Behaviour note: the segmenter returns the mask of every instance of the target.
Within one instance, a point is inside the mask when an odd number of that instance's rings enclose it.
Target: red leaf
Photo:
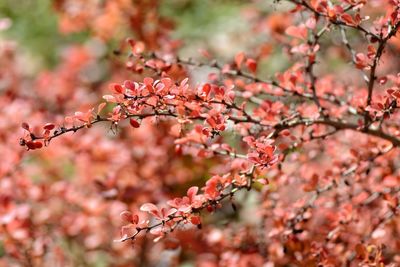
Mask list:
[[[200,94],[206,97],[208,97],[211,90],[211,85],[207,83],[203,85],[202,90],[201,88],[202,94]]]
[[[148,98],[146,102],[147,104],[151,106],[156,107],[156,106],[158,102],[158,98],[155,96],[151,96],[153,97]]]
[[[27,148],[28,146],[28,149],[36,149],[35,143],[33,141],[30,141],[26,142],[26,144]]]
[[[348,25],[355,25],[355,23],[353,19],[350,15],[345,13],[346,14],[342,14],[341,16],[341,19]]]
[[[250,58],[246,60],[246,65],[247,67],[253,74],[256,73],[257,67],[257,62],[253,59]]]
[[[111,83],[109,86],[110,90],[115,93],[119,94],[123,93],[123,87],[119,84],[115,83]]]
[[[51,123],[48,123],[44,125],[43,128],[43,129],[51,131],[49,130],[51,130],[55,128],[55,125]]]
[[[38,141],[34,141],[33,143],[34,143],[36,149],[42,148],[43,146],[42,142]]]
[[[280,132],[280,135],[285,136],[290,136],[291,134],[289,130],[287,129],[283,130]]]
[[[40,147],[44,147],[43,146],[42,142],[38,141],[28,141],[27,143],[26,141],[26,146],[27,144],[28,149],[33,149],[31,150],[42,148]]]
[[[139,128],[140,126],[139,122],[132,118],[130,120],[130,125],[135,128]]]
[[[143,83],[146,85],[148,85],[152,86],[154,82],[154,79],[153,79],[149,77],[145,77],[143,80]]]
[[[124,82],[124,87],[130,90],[135,90],[136,87],[134,82],[130,81],[131,80],[127,80],[125,81]]]
[[[193,216],[190,218],[190,222],[195,225],[199,225],[201,224],[201,220],[199,216]]]

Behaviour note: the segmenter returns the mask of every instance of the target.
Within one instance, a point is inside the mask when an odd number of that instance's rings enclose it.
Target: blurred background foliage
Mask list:
[[[181,50],[181,55],[187,57],[196,57],[199,48],[206,48],[219,60],[230,60],[238,52],[250,47],[257,42],[264,41],[265,36],[248,36],[250,26],[241,14],[248,1],[236,0],[169,0],[160,2],[160,14],[174,21],[175,27],[172,33],[172,38],[181,40],[184,44]],[[93,38],[87,30],[69,34],[60,33],[56,14],[51,0],[1,0],[0,5],[0,19],[9,19],[10,25],[7,29],[0,31],[0,38],[14,40],[21,45],[20,49],[30,61],[30,65],[34,65],[35,73],[43,68],[53,69],[60,60],[60,54],[63,48],[74,43],[84,43]],[[271,73],[287,66],[287,62],[281,55],[281,51],[274,51],[271,55],[273,61],[261,62],[260,69]],[[121,40],[112,39],[108,41],[109,54]],[[271,4],[259,2],[257,9],[267,12]],[[132,33],[127,32],[125,37],[130,37]]]
[[[2,0],[0,3],[0,18],[8,18],[12,21],[10,27],[6,30],[0,33],[0,37],[13,39],[24,47],[21,47],[24,52],[28,52],[30,56],[37,60],[46,67],[52,67],[56,65],[59,59],[59,49],[66,44],[84,41],[89,38],[88,32],[81,32],[77,34],[64,35],[59,32],[58,25],[57,16],[52,8],[51,0]]]

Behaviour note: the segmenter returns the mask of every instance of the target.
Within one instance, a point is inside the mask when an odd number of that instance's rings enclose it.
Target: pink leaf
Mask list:
[[[307,30],[305,26],[303,25],[299,26],[290,26],[286,29],[285,33],[290,36],[301,39],[307,39]]]
[[[314,17],[310,17],[306,22],[305,25],[306,27],[312,30],[315,29],[316,25],[316,19]]]
[[[121,219],[125,222],[136,224],[138,220],[138,216],[137,215],[133,215],[130,211],[124,211],[120,213],[120,215]]]
[[[158,207],[155,205],[151,203],[147,203],[143,204],[140,208],[141,211],[147,212],[151,212],[158,211]]]
[[[106,105],[106,103],[102,102],[104,103],[99,104],[97,113],[99,114],[104,108]]]
[[[103,98],[104,99],[108,102],[112,102],[110,103],[116,102],[116,100],[114,96],[110,95],[104,95]]]
[[[240,53],[236,54],[235,58],[235,62],[237,69],[240,69],[241,67],[241,65],[245,57],[245,54],[242,52],[238,52]]]
[[[109,86],[110,89],[113,93],[120,94],[123,92],[123,87],[119,84],[115,83],[111,83]]]
[[[190,187],[187,192],[187,196],[192,200],[197,193],[199,189],[197,186],[192,186],[194,187]]]

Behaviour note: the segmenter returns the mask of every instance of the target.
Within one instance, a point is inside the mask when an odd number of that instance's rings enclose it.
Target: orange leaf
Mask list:
[[[235,59],[235,61],[237,69],[240,69],[241,67],[241,65],[245,57],[245,54],[242,52],[238,52],[240,53],[236,54]]]

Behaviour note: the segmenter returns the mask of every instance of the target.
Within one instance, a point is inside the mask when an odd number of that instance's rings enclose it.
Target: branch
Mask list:
[[[362,32],[367,36],[370,36],[378,40],[381,40],[381,37],[367,30],[360,25],[355,25],[347,24],[344,22],[330,17],[326,14],[319,12],[316,10],[309,4],[304,0],[287,0],[290,2],[304,7],[312,12],[317,16],[321,16],[327,18],[329,21],[331,23],[338,26],[343,26],[355,29]]]
[[[375,54],[369,77],[368,89],[368,93],[366,107],[370,106],[372,100],[372,96],[375,82],[376,78],[376,70],[379,62],[384,50],[386,45],[390,38],[394,36],[397,32],[397,31],[400,26],[400,21],[398,22],[397,22],[395,26],[391,29],[386,37],[382,39],[380,39],[376,54]],[[368,126],[370,120],[370,117],[368,112],[365,112],[364,123],[366,128]]]
[[[400,140],[394,136],[385,133],[381,130],[374,130],[369,128],[361,131],[360,126],[356,124],[332,120],[328,118],[322,118],[313,120],[309,119],[302,118],[298,120],[286,123],[274,125],[275,131],[271,137],[276,137],[280,131],[298,126],[299,125],[303,125],[307,126],[315,124],[321,124],[331,126],[339,130],[346,130],[346,129],[355,131],[384,139],[391,142],[395,147],[400,147]]]
[[[239,185],[231,184],[231,189],[227,192],[223,193],[218,197],[216,199],[208,200],[201,205],[200,207],[196,208],[192,208],[188,211],[183,214],[175,215],[171,215],[166,219],[152,225],[141,227],[136,227],[136,231],[133,235],[124,237],[119,240],[115,240],[118,242],[124,242],[128,240],[133,240],[142,232],[150,232],[152,229],[163,226],[170,222],[176,223],[170,227],[169,232],[174,231],[179,224],[185,222],[192,214],[196,214],[209,207],[214,207],[218,205],[221,201],[229,197],[232,198],[239,191],[244,189],[249,190],[251,189],[251,185],[254,183],[253,176],[255,169],[254,167],[245,175],[249,177],[248,184],[243,185]],[[164,234],[168,231],[163,231]]]
[[[316,88],[317,77],[315,76],[313,67],[316,63],[316,55],[312,56],[314,57],[309,56],[307,62],[306,68],[305,70],[309,77],[310,81],[310,87],[312,92],[313,100],[317,107],[319,112],[322,117],[325,117],[324,110],[324,109],[321,105],[321,104],[317,95]],[[314,48],[318,43],[319,40],[322,36],[329,28],[329,24],[326,24],[318,33],[314,33],[314,39],[312,43],[310,45],[310,51],[314,50]]]

